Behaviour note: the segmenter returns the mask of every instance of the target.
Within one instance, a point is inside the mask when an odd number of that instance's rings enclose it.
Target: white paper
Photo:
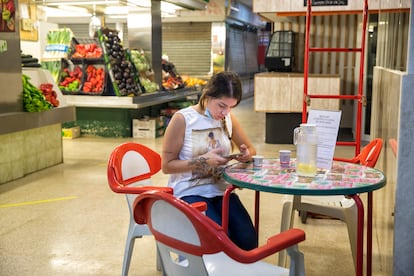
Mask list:
[[[307,123],[311,124],[315,124],[317,128],[318,138],[317,161],[317,166],[320,168],[331,169],[336,144],[337,140],[339,127],[341,116],[341,111],[315,110],[309,110],[309,114]]]

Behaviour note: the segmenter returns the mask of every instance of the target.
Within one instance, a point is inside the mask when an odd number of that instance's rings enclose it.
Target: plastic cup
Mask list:
[[[252,156],[253,160],[253,166],[256,170],[257,169],[261,168],[263,163],[263,158],[265,157],[258,155],[254,155],[256,156]]]
[[[280,150],[279,152],[280,166],[283,168],[288,168],[290,166],[291,150]]]

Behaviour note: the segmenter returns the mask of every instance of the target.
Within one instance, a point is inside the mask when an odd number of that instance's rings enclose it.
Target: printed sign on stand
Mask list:
[[[341,117],[341,111],[318,110],[310,109],[307,123],[315,124],[317,128],[318,138],[317,163],[317,167],[327,169],[331,169],[339,129],[339,125]]]

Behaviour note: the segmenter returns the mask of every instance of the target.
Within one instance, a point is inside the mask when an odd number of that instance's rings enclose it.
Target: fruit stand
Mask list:
[[[168,107],[168,103],[175,101],[197,100],[206,81],[186,76],[180,76],[172,63],[163,60],[163,83],[159,85],[153,81],[153,74],[146,56],[142,50],[134,49],[125,49],[117,31],[106,28],[97,30],[94,38],[84,39],[73,37],[70,30],[65,29],[53,31],[48,37],[53,46],[48,46],[45,52],[47,59],[43,59],[42,66],[50,70],[67,104],[76,106],[76,121],[62,124],[64,128],[80,127],[82,135],[113,137],[132,137],[132,120],[144,117],[158,117],[161,109]]]

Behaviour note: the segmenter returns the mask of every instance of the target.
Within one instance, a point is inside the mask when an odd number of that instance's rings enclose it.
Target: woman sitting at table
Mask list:
[[[228,157],[233,145],[239,149],[242,155],[234,158],[241,162],[251,161],[251,158],[256,152],[237,119],[230,113],[231,109],[240,103],[242,96],[241,82],[237,74],[230,72],[220,72],[211,78],[204,89],[198,104],[183,109],[174,114],[165,132],[162,156],[162,169],[164,173],[171,174],[168,185],[174,188],[174,195],[189,203],[199,202],[203,201],[207,203],[206,215],[221,226],[222,220],[222,205],[223,195],[227,184],[221,177],[223,167],[232,158]],[[236,194],[232,193],[230,197],[229,208],[229,236],[234,243],[244,250],[250,250],[258,246],[256,231],[247,211]],[[215,141],[215,147],[210,146],[213,137]]]

